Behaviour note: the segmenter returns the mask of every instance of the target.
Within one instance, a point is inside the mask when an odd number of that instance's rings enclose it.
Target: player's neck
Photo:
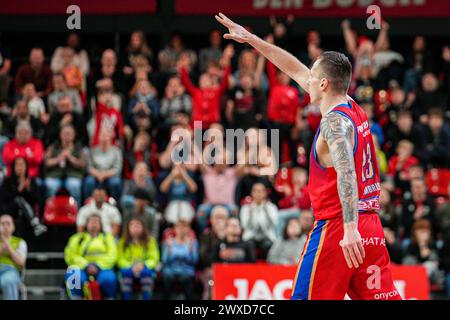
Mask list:
[[[323,116],[329,112],[329,110],[336,106],[340,104],[346,104],[348,103],[347,96],[343,94],[330,94],[323,97],[319,105],[321,114]]]

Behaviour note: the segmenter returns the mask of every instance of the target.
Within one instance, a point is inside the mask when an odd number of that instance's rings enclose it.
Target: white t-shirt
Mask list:
[[[28,105],[29,111],[31,115],[39,119],[41,114],[45,112],[45,107],[44,103],[42,99],[38,97],[33,97],[33,98],[29,100]]]
[[[101,208],[97,208],[95,201],[93,201],[80,208],[78,213],[76,222],[77,226],[81,226],[85,227],[88,219],[91,215],[96,214],[101,216],[102,222],[103,231],[111,233],[113,224],[121,224],[121,216],[119,211],[116,207],[111,205],[107,203],[103,203]]]

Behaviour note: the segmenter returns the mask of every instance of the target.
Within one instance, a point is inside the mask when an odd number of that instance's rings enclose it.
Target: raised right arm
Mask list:
[[[295,81],[307,92],[309,92],[308,83],[308,79],[310,75],[310,69],[302,63],[295,57],[287,51],[268,42],[251,33],[241,26],[237,24],[221,13],[216,16],[216,20],[229,29],[229,33],[224,35],[224,39],[231,39],[241,43],[247,43],[256,49],[282,71]]]

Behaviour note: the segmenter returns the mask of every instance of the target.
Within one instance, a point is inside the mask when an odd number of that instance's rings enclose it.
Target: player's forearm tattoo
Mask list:
[[[351,222],[358,222],[358,194],[357,181],[352,146],[352,139],[353,125],[347,118],[335,112],[331,112],[324,116],[321,121],[320,127],[321,133],[328,145],[333,164],[337,174],[337,187],[343,211],[343,215],[344,223]]]

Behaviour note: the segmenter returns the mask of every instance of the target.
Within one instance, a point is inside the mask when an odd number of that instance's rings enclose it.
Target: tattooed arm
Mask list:
[[[332,161],[337,174],[337,188],[343,212],[344,228],[344,238],[341,244],[348,266],[358,268],[359,264],[362,264],[364,256],[364,249],[362,245],[362,241],[358,231],[358,191],[357,180],[354,161],[352,141],[353,137],[353,126],[350,120],[343,116],[335,112],[330,112],[323,117],[320,126],[321,133],[328,146]]]

